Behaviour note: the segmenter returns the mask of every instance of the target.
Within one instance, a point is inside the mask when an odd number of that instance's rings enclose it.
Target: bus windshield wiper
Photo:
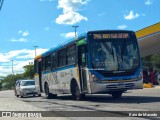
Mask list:
[[[121,73],[126,71],[113,71],[113,73]]]
[[[123,63],[123,57],[125,45],[125,42],[123,42],[121,48],[121,59]]]
[[[112,49],[105,43],[103,44],[104,46],[113,57],[113,61],[114,60],[114,56],[113,49]]]

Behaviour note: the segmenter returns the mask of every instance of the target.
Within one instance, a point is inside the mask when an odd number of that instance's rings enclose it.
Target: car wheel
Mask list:
[[[23,98],[22,94],[21,96],[20,94],[20,98]]]
[[[23,98],[23,96],[21,92],[20,93],[20,98]]]

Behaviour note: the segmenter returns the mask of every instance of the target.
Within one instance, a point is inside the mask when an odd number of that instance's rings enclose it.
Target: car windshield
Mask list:
[[[22,86],[26,86],[35,85],[35,81],[22,81],[21,84]]]
[[[138,46],[136,41],[134,40],[124,39],[126,40],[123,39],[119,40],[97,40],[91,43],[91,52],[92,66],[94,69],[98,69],[108,71],[116,71],[114,72],[130,70],[135,68],[139,65],[139,61]]]

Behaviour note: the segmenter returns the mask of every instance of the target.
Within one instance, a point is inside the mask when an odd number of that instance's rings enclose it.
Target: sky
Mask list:
[[[160,21],[160,0],[5,0],[3,4],[2,9],[0,12],[0,76],[5,76],[12,73],[12,59],[13,61],[13,66],[14,74],[19,74],[24,72],[23,66],[33,63],[35,55],[35,48],[32,46],[38,46],[36,49],[36,55],[40,54],[57,45],[58,44],[62,43],[71,38],[75,36],[73,25],[78,25],[77,34],[80,34],[92,30],[130,30],[137,31],[146,27],[154,24]]]

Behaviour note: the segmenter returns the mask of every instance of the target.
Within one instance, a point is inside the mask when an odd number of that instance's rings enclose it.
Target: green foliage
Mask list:
[[[153,68],[160,69],[160,55],[159,54],[155,54],[151,56],[151,59],[152,65],[155,67]]]
[[[2,88],[2,81],[0,81],[0,91]]]
[[[0,88],[4,90],[7,89],[13,89],[14,87],[15,81],[19,79],[22,79],[22,74],[12,75],[11,74],[7,76],[2,80],[1,81],[2,88]]]
[[[143,67],[151,67],[152,66],[151,59],[150,61],[151,56],[145,56],[147,57],[143,57],[142,60]]]
[[[24,78],[33,79],[34,75],[34,65],[30,64],[32,65],[28,65],[24,66],[25,72],[24,71],[23,76]]]
[[[33,79],[34,75],[34,65],[28,65],[24,66],[24,68],[25,72],[23,74],[19,74],[13,75],[11,74],[5,77],[1,77],[0,84],[0,90],[14,89],[14,85],[16,80],[23,79]]]
[[[142,61],[143,67],[150,67],[148,68],[152,67],[156,70],[160,70],[160,54],[152,54],[154,55],[147,56],[143,58],[142,57]]]

